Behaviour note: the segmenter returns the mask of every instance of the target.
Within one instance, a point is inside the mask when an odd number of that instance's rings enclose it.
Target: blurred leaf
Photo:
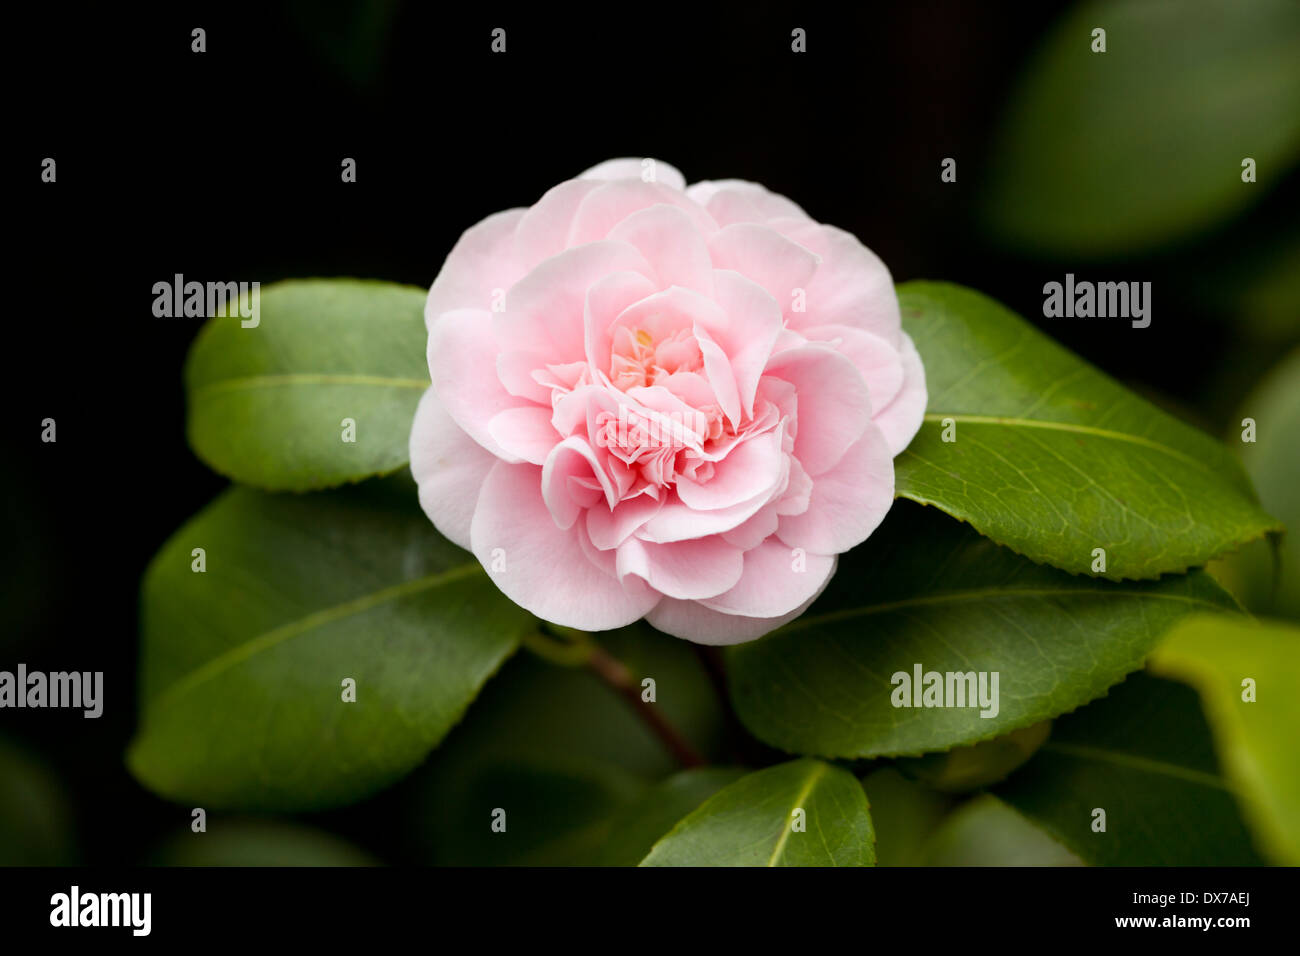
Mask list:
[[[1214,737],[1215,750],[1261,850],[1279,864],[1300,865],[1300,752],[1296,742],[1300,721],[1300,628],[1259,623],[1210,615],[1193,617],[1181,622],[1152,656],[1150,666],[1153,673],[1188,683],[1198,691]],[[1243,679],[1255,681],[1252,700],[1244,701]]]
[[[606,840],[619,835],[613,828],[616,815],[632,807],[654,783],[678,768],[670,753],[618,695],[587,670],[557,667],[522,653],[486,689],[469,720],[454,732],[419,776],[415,792],[421,841],[431,848],[431,862],[444,865],[585,865],[603,862]],[[667,720],[708,758],[721,753],[723,715],[707,676],[688,643],[637,626],[598,635],[602,647],[625,664],[637,679],[650,676],[656,680],[657,703]],[[493,810],[505,810],[506,832],[491,830]]]
[[[1029,763],[994,792],[1031,819],[1089,864],[1130,866],[1257,865],[1259,861],[1214,757],[1209,731],[1194,692],[1181,685],[1136,673],[1110,691],[1109,696],[1055,722],[1052,737]],[[1106,832],[1093,832],[1095,808],[1105,811]]]
[[[1200,306],[1232,318],[1233,331],[1241,341],[1264,344],[1264,351],[1275,361],[1277,344],[1288,345],[1300,338],[1300,232],[1295,221],[1282,228],[1258,227],[1251,221],[1192,255],[1178,258],[1179,282],[1186,282],[1186,295]]]
[[[155,853],[150,862],[155,865],[197,867],[347,867],[377,865],[377,861],[348,842],[316,828],[280,821],[236,820],[232,821],[209,819],[207,832],[195,833],[188,829],[165,842]]]
[[[901,771],[935,789],[946,792],[964,792],[988,786],[1004,779],[1031,758],[1050,735],[1050,721],[1044,721],[999,737],[970,746],[913,758],[900,758],[895,764]]]
[[[1051,31],[1010,99],[1007,115],[992,152],[981,215],[988,228],[1007,241],[1041,255],[1102,257],[1126,255],[1215,226],[1264,195],[1300,155],[1300,5],[1291,0],[1095,0],[1078,5]],[[1257,183],[1243,183],[1241,162],[1247,156],[1257,161]],[[1106,53],[1092,53],[1094,27],[1106,30]]]
[[[356,87],[366,88],[374,84],[380,72],[385,48],[393,32],[399,5],[397,0],[291,0],[287,5],[292,20],[306,43],[315,48],[328,65]]]
[[[500,594],[473,557],[440,537],[419,509],[408,477],[317,496],[274,496],[239,487],[223,494],[173,536],[153,559],[143,582],[142,720],[128,755],[131,769],[143,784],[166,798],[208,807],[307,809],[350,803],[389,784],[414,768],[443,737],[534,621]],[[193,548],[205,548],[206,572],[192,572]],[[356,702],[342,702],[343,679],[356,680]]]
[[[934,505],[1025,556],[1078,574],[1093,574],[1094,549],[1105,549],[1105,576],[1113,580],[1155,577],[1166,572],[1182,572],[1281,526],[1261,509],[1239,461],[1219,442],[1157,409],[1070,353],[998,303],[974,291],[946,283],[910,282],[899,287],[904,323],[924,360],[930,405],[920,432],[895,463],[898,495]],[[954,441],[943,441],[945,418],[955,422]]]
[[[1174,622],[1196,610],[1234,609],[1232,600],[1203,571],[1149,582],[1116,583],[1066,573],[1028,561],[936,511],[900,502],[867,542],[840,558],[839,568],[827,590],[803,616],[762,639],[728,648],[729,687],[737,715],[759,739],[789,752],[838,757],[914,755],[988,740],[1074,709],[1096,698],[1136,668]],[[894,674],[901,672],[912,678],[917,663],[927,672],[999,673],[999,705],[996,715],[981,718],[981,707],[894,707]]]
[[[1254,480],[1263,503],[1286,524],[1289,531],[1280,541],[1279,565],[1271,548],[1261,546],[1248,548],[1226,558],[1221,569],[1225,580],[1252,612],[1300,620],[1300,350],[1295,350],[1272,370],[1241,405],[1229,438],[1238,440],[1244,465]],[[1247,418],[1255,420],[1255,442],[1241,442],[1241,421]]]
[[[335,486],[400,469],[407,461],[409,432],[416,405],[429,384],[423,314],[425,290],[381,282],[335,279],[281,282],[267,287],[260,295],[260,324],[244,329],[239,316],[209,318],[191,349],[184,372],[188,397],[188,438],[195,452],[209,467],[239,482],[273,490],[311,490]],[[355,442],[344,441],[344,418],[355,421]]]
[[[928,841],[923,857],[923,866],[1061,866],[1082,865],[1080,859],[1013,808],[991,794],[981,794],[962,804],[949,815]]]
[[[27,752],[0,736],[0,866],[59,866],[73,864],[75,851],[70,811],[63,786],[49,769]]]
[[[641,866],[874,866],[874,834],[866,797],[858,780],[850,772],[817,760],[801,759],[754,772],[718,792],[683,819],[655,845]],[[804,811],[803,829],[796,831],[798,810]]]
[[[877,839],[877,866],[921,866],[927,841],[950,807],[953,799],[910,780],[892,767],[884,767],[863,778],[862,784],[867,795]]]
[[[673,828],[675,824],[720,790],[745,775],[745,769],[730,767],[708,767],[679,772],[654,787],[643,797],[620,813],[611,823],[609,839],[602,851],[600,863],[612,866],[635,866],[649,853],[656,842]]]
[[[1287,336],[1295,337],[1300,330],[1300,234],[1289,238],[1285,245],[1280,245],[1263,254],[1241,284],[1241,293],[1237,309],[1244,318],[1247,326],[1258,335],[1276,338]]]

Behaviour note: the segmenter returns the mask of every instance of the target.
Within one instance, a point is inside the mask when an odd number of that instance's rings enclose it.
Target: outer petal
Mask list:
[[[763,287],[774,299],[783,313],[791,313],[796,302],[796,289],[807,290],[819,264],[819,258],[809,250],[765,225],[749,222],[731,224],[720,230],[710,241],[710,250],[715,268],[735,271]]]
[[[660,183],[682,191],[686,188],[684,176],[673,166],[663,161],[650,158],[619,158],[605,161],[581,173],[579,178],[585,180],[600,180],[633,179]]]
[[[887,406],[874,416],[874,422],[884,435],[893,454],[897,455],[906,448],[921,426],[928,400],[924,367],[912,340],[905,333],[901,333],[900,354],[904,372],[904,381],[899,395]]]
[[[771,192],[759,184],[742,180],[730,179],[714,181],[702,181],[687,187],[686,195],[707,209],[720,226],[725,226],[735,222],[765,222],[771,218],[788,217],[811,221],[802,209],[784,196]]]
[[[675,285],[707,295],[713,294],[713,264],[708,246],[689,216],[679,207],[660,204],[633,213],[610,230],[607,238],[627,242],[639,249],[658,277],[660,289]]]
[[[470,548],[470,528],[481,485],[497,459],[467,435],[440,406],[434,389],[430,388],[422,395],[414,417],[409,443],[410,468],[417,485],[420,504],[439,532],[462,548]]]
[[[527,464],[511,465],[497,461],[483,483],[471,528],[471,549],[506,596],[540,618],[564,626],[588,630],[606,630],[631,624],[651,610],[661,597],[634,576],[624,584],[592,563],[578,537],[586,532],[581,523],[565,531],[557,527],[541,496],[541,468]],[[492,572],[497,557],[504,561],[504,570]]]
[[[790,612],[817,595],[834,572],[835,556],[806,553],[798,555],[778,540],[771,539],[745,553],[745,566],[739,582],[730,590],[703,602],[707,607],[720,612],[760,618],[776,617]]]
[[[601,184],[597,181],[576,179],[561,183],[546,192],[539,201],[524,214],[515,233],[515,258],[523,273],[533,268],[543,260],[564,251],[574,216],[581,201]]]
[[[861,543],[876,529],[892,505],[894,492],[893,456],[884,436],[873,423],[835,466],[814,480],[807,510],[799,514],[782,516],[777,536],[788,546],[802,548],[811,553],[839,554]]]
[[[521,407],[537,407],[531,401],[508,394],[495,372],[499,348],[492,333],[491,313],[478,310],[453,310],[438,317],[431,328],[428,343],[428,363],[433,384],[443,408],[479,444],[504,461],[519,461],[518,457],[504,450],[491,435],[488,424],[500,412]]]
[[[835,324],[854,325],[880,336],[896,346],[901,330],[901,319],[897,297],[889,270],[879,258],[850,233],[835,227],[808,222],[801,223],[782,220],[770,224],[785,235],[819,255],[822,261],[807,290],[806,312],[792,317],[792,326],[801,331],[804,326]]]
[[[512,209],[491,215],[465,232],[448,255],[431,288],[426,301],[425,320],[428,328],[442,312],[460,308],[490,310],[493,306],[493,290],[509,288],[525,271],[514,254],[514,232],[527,211],[523,209]]]
[[[799,617],[815,601],[830,579],[830,575],[814,595],[794,610],[776,617],[766,618],[727,614],[713,610],[698,601],[677,600],[665,597],[647,616],[648,623],[667,634],[697,643],[711,645],[729,645],[753,640]]]
[[[525,407],[507,409],[496,414],[488,423],[489,433],[498,446],[508,454],[519,459],[540,465],[545,463],[549,454],[562,440],[552,423],[552,409],[533,404]]]
[[[687,198],[683,192],[665,185],[634,180],[621,179],[603,183],[583,198],[575,214],[568,238],[568,245],[573,246],[606,238],[614,227],[634,213],[658,204],[665,203],[682,209],[706,238],[716,232],[718,226],[705,210]]]
[[[798,423],[794,452],[808,474],[814,478],[833,467],[865,430],[871,420],[872,412],[868,387],[860,372],[849,358],[829,347],[809,345],[776,354],[769,365],[768,373],[791,383],[797,389]]]
[[[873,409],[885,409],[901,391],[904,376],[902,361],[898,349],[882,337],[853,326],[841,325],[829,325],[805,328],[801,330],[808,340],[833,342],[838,350],[854,362],[867,384]]]

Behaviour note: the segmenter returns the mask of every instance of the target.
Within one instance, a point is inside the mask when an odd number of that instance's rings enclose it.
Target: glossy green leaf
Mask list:
[[[143,659],[141,725],[129,752],[130,767],[141,782],[164,797],[201,806],[288,809],[325,807],[354,801],[391,783],[417,765],[451,727],[534,621],[501,595],[474,558],[438,536],[415,503],[414,486],[403,477],[318,496],[275,496],[240,487],[228,491],[177,532],[156,555],[144,578],[142,600]],[[355,680],[355,702],[344,702],[344,679]],[[196,573],[194,549],[202,549],[206,570]]]
[[[1094,0],[1076,5],[1055,27],[1030,61],[1010,103],[988,165],[989,181],[981,192],[981,215],[991,231],[1035,254],[1113,256],[1147,250],[1163,242],[1212,227],[1265,195],[1300,155],[1300,6],[1290,0],[1161,0],[1137,3],[1124,0]],[[1257,182],[1242,182],[1242,160],[1255,159]],[[1093,52],[1095,28],[1106,30],[1106,52]]]
[[[621,837],[615,827],[620,815],[635,808],[653,785],[679,768],[670,752],[620,696],[584,667],[561,668],[524,651],[512,659],[475,704],[471,718],[459,726],[412,781],[413,811],[418,822],[414,834],[429,862],[441,865],[591,865],[611,862],[606,853],[614,852],[626,864],[626,853],[607,847]],[[723,713],[708,677],[690,645],[640,626],[599,634],[599,645],[627,666],[637,683],[649,676],[656,681],[656,708],[708,760],[722,757]],[[687,807],[647,841],[643,850],[688,811]],[[504,830],[493,830],[493,811],[504,810]]]
[[[947,283],[911,282],[899,287],[905,326],[924,360],[930,401],[921,431],[896,461],[896,494],[942,509],[994,540],[1034,560],[1080,574],[1097,574],[1114,580],[1152,578],[1164,573],[1184,571],[1281,526],[1261,509],[1241,464],[1225,446],[1124,389],[996,302],[979,293]],[[1105,570],[1100,570],[1096,548],[1104,550]]]
[[[1078,866],[1082,861],[1043,830],[994,795],[985,793],[969,800],[950,813],[930,837],[922,853],[922,866]]]
[[[987,787],[1004,779],[1029,760],[1050,735],[1050,721],[1044,721],[974,745],[912,758],[899,758],[894,765],[900,770],[936,790],[951,793],[960,793]]]
[[[1215,571],[1252,612],[1300,620],[1300,350],[1295,350],[1273,369],[1241,404],[1227,438],[1238,443],[1244,464],[1259,491],[1261,501],[1291,529],[1277,544],[1277,552],[1264,545],[1255,545],[1227,557]],[[1255,441],[1241,441],[1248,429]]]
[[[705,767],[680,772],[659,783],[633,804],[622,811],[611,821],[608,839],[599,858],[602,865],[617,866],[635,866],[648,855],[656,842],[670,831],[677,823],[724,787],[739,780],[745,773],[744,769],[729,767]]]
[[[740,719],[759,739],[790,752],[837,757],[911,755],[977,743],[1070,711],[1096,698],[1141,664],[1169,627],[1189,612],[1234,608],[1236,603],[1201,571],[1151,582],[1112,582],[1072,575],[1025,560],[938,512],[900,501],[869,540],[843,557],[827,592],[800,618],[764,638],[728,649],[730,695]],[[924,672],[989,674],[985,686],[991,700],[992,673],[998,673],[997,713],[983,718],[979,706],[894,706],[895,694],[907,697],[895,674],[913,675],[917,664]]]
[[[371,280],[308,280],[276,283],[261,291],[259,323],[246,329],[240,316],[210,318],[196,339],[186,363],[185,378],[188,401],[188,438],[196,454],[215,470],[239,482],[273,490],[311,490],[334,486],[397,470],[407,462],[410,427],[419,398],[429,384],[423,311],[425,291]],[[346,420],[354,424],[349,441]]]
[[[917,866],[922,864],[929,838],[952,807],[953,798],[924,786],[888,766],[873,772],[863,778],[862,785],[867,795],[874,828],[877,835],[876,850],[878,866]]]
[[[206,832],[196,833],[189,828],[169,839],[155,851],[149,862],[153,865],[196,867],[341,867],[374,866],[378,861],[342,838],[310,826],[279,820],[232,820],[209,818]]]
[[[70,806],[64,787],[51,770],[29,752],[4,737],[0,737],[0,866],[60,866],[75,863],[75,844]]]
[[[1100,865],[1254,865],[1260,863],[1215,759],[1209,733],[1194,691],[1179,684],[1135,673],[1101,700],[1054,723],[1052,736],[1030,763],[994,791],[998,796],[1032,819],[1085,862]],[[1103,819],[1096,811],[1104,811],[1105,832],[1094,829]]]
[[[858,780],[850,772],[818,760],[804,759],[778,765],[750,774],[719,791],[678,823],[642,861],[642,866],[866,866],[875,864],[874,833],[866,797]]]
[[[1187,619],[1179,625],[1153,654],[1149,665],[1152,672],[1188,683],[1198,691],[1214,737],[1216,753],[1262,852],[1281,865],[1300,865],[1300,750],[1295,739],[1300,729],[1300,628],[1206,615]]]

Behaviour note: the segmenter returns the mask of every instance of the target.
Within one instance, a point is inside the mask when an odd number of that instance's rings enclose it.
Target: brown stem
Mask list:
[[[610,687],[627,700],[638,715],[673,754],[680,764],[687,768],[702,766],[706,763],[699,754],[662,715],[657,707],[642,699],[641,690],[626,666],[597,646],[593,646],[587,658],[587,666]]]
[[[714,689],[724,717],[733,760],[738,764],[754,767],[767,766],[789,758],[769,747],[750,735],[739,719],[732,705],[729,691],[723,654],[720,647],[695,644],[694,647]]]

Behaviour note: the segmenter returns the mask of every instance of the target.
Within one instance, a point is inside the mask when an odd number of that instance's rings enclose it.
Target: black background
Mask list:
[[[370,49],[354,3],[173,4],[152,8],[34,6],[7,15],[5,390],[5,605],[0,668],[104,670],[106,714],[95,722],[66,711],[5,711],[0,730],[45,756],[74,793],[80,860],[89,863],[135,863],[160,835],[188,824],[188,810],[158,801],[131,780],[121,758],[135,722],[136,620],[139,576],[161,542],[225,486],[185,446],[181,363],[200,322],[152,317],[152,284],[179,273],[198,281],[353,275],[428,286],[459,233],[493,211],[532,203],[549,187],[607,158],[653,156],[676,165],[689,179],[753,179],[796,200],[812,217],[853,231],[888,263],[896,279],[943,278],[980,288],[1032,319],[1041,314],[1042,286],[1077,264],[1026,260],[989,246],[970,222],[990,134],[1027,55],[1060,11],[1053,5],[922,2],[884,4],[607,4],[585,15],[548,4],[517,12],[501,4],[402,3]],[[1140,262],[1112,264],[1110,279],[1161,279],[1155,322],[1138,336],[1123,323],[1055,324],[1050,334],[1117,377],[1160,392],[1216,430],[1228,417],[1203,396],[1232,328],[1178,292],[1179,249]],[[380,809],[388,794],[324,821],[387,861],[408,860],[402,837]],[[1294,213],[1294,176],[1235,228],[1244,232]],[[808,30],[808,54],[790,53],[790,30]],[[940,182],[940,160],[958,158],[958,183]],[[341,158],[357,159],[358,183],[340,183]],[[491,29],[506,28],[508,53],[490,53]],[[58,443],[40,442],[40,421],[57,419]],[[58,161],[58,183],[39,181],[45,156]],[[207,30],[207,53],[192,54],[190,30]]]

